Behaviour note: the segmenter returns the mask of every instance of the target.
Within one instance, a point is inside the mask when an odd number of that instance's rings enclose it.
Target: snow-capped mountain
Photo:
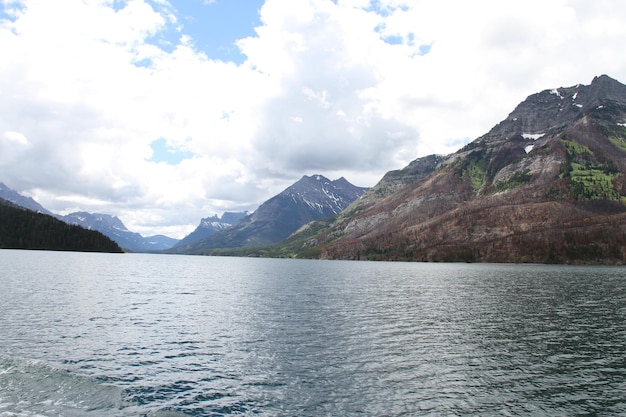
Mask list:
[[[120,233],[125,232],[129,232],[128,230],[118,217],[105,214],[82,212],[71,213],[62,217],[66,223],[79,225],[87,229],[97,230],[104,227],[111,229],[116,230]]]
[[[249,212],[226,212],[220,217],[216,215],[201,219],[200,223],[196,229],[191,233],[177,243],[176,246],[186,246],[205,239],[218,232],[226,229],[232,226],[245,217],[249,215]]]
[[[144,252],[165,250],[170,248],[176,244],[179,240],[160,235],[144,237],[138,233],[129,231],[118,217],[99,213],[75,212],[64,216],[57,216],[62,220],[69,224],[75,224],[91,230],[96,230],[118,243],[123,248],[135,252]]]
[[[306,205],[312,210],[319,213],[322,217],[328,217],[338,214],[342,211],[353,201],[363,194],[366,189],[354,186],[342,177],[336,180],[332,181],[320,175],[304,176],[297,182],[277,196],[279,201],[285,198],[291,199],[297,205]]]
[[[255,212],[247,216],[235,225],[195,243],[177,247],[179,252],[192,253],[198,253],[210,248],[229,248],[262,245],[282,241],[302,226],[312,221],[328,218],[338,214],[365,192],[366,188],[354,186],[344,178],[332,181],[321,175],[305,176],[282,192],[263,203]]]

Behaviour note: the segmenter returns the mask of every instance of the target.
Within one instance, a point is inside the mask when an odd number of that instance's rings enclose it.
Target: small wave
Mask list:
[[[69,371],[56,368],[41,361],[33,360],[12,358],[0,356],[0,417],[6,417],[65,416],[69,417],[94,415],[101,416],[120,416],[122,404],[121,397],[122,389],[117,387],[102,384],[92,378],[75,374]]]
[[[105,383],[94,378],[77,374],[70,371],[58,368],[39,360],[15,358],[0,355],[0,417],[47,417],[51,416],[76,417],[96,416],[101,417],[123,417],[130,416],[153,417],[184,417],[189,415],[172,408],[152,409],[132,399],[129,390]]]
[[[187,414],[173,410],[158,410],[160,411],[153,412],[148,414],[147,417],[189,417],[188,414]]]

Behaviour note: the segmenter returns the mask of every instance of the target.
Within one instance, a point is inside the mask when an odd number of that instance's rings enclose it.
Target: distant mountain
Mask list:
[[[177,244],[180,240],[163,235],[151,235],[143,238],[147,245],[146,246],[151,249],[147,251],[157,251],[166,250],[171,248]]]
[[[332,223],[302,245],[301,250],[322,258],[439,261],[590,263],[626,264],[626,86],[607,76],[595,77],[591,84],[546,90],[530,96],[516,107],[504,121],[454,154],[419,158],[404,169],[388,173],[380,182],[349,207]]]
[[[96,252],[122,252],[121,247],[100,232],[87,230],[81,227],[69,225],[50,215],[25,208],[5,199],[0,199],[0,248],[7,249],[28,249]]]
[[[324,219],[338,214],[365,192],[366,188],[358,187],[353,185],[343,178],[332,181],[320,175],[305,176],[282,192],[263,203],[255,212],[247,216],[231,227],[214,234],[203,240],[184,246],[177,246],[176,251],[186,253],[206,253],[215,248],[227,248],[246,247],[270,244],[284,240],[291,234],[310,221]]]
[[[205,239],[218,232],[229,228],[250,214],[247,212],[224,212],[221,218],[216,215],[201,219],[200,223],[194,231],[178,242],[174,247],[185,247]]]
[[[77,225],[89,230],[95,230],[100,232],[114,241],[120,246],[125,249],[134,252],[145,252],[166,250],[174,246],[179,240],[160,235],[144,237],[137,233],[129,231],[119,218],[105,214],[94,214],[86,212],[76,212],[66,215],[53,214],[31,198],[22,195],[16,191],[11,189],[4,184],[0,182],[0,198],[4,199],[16,205],[33,211],[50,215],[70,225]]]
[[[165,236],[159,235],[147,237],[143,237],[141,234],[129,231],[118,217],[105,214],[82,212],[75,212],[64,216],[58,216],[64,221],[69,224],[77,225],[90,230],[97,230],[110,238],[116,242],[123,248],[133,252],[145,252],[165,250],[171,248],[179,241]]]
[[[18,206],[26,208],[33,211],[50,215],[54,215],[30,197],[26,197],[22,195],[16,191],[9,188],[4,183],[0,182],[0,198],[8,201],[13,203]]]

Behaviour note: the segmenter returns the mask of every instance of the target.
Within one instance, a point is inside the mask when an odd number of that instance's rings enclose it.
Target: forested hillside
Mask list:
[[[79,226],[69,225],[53,217],[16,206],[5,200],[0,200],[0,249],[29,249],[98,252],[122,252],[121,248],[114,242],[99,232],[87,230]]]

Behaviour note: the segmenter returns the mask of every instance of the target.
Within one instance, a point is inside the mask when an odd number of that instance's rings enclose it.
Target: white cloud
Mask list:
[[[241,65],[216,60],[196,48],[194,41],[180,28],[175,10],[167,1],[130,0],[122,4],[108,0],[26,0],[1,3],[0,10],[0,51],[0,180],[35,197],[53,212],[72,208],[116,214],[133,230],[146,234],[169,232],[179,236],[193,229],[200,218],[226,210],[252,209],[305,174],[321,173],[333,178],[342,175],[358,185],[372,185],[388,170],[400,168],[414,158],[431,153],[449,153],[485,132],[504,117],[525,97],[542,89],[590,82],[593,76],[605,73],[626,82],[626,57],[622,52],[626,29],[620,16],[626,16],[626,3],[612,1],[552,0],[477,1],[427,0],[267,0],[261,11],[261,25],[254,36],[238,41],[246,60]],[[176,165],[151,161],[151,144],[159,139],[191,156]]]
[[[28,143],[26,136],[21,133],[13,131],[7,131],[5,132],[4,132],[3,136],[7,141],[15,143],[21,145],[27,145]]]

